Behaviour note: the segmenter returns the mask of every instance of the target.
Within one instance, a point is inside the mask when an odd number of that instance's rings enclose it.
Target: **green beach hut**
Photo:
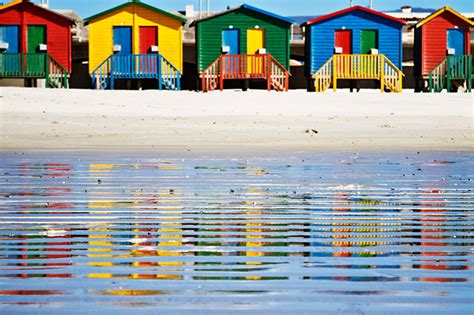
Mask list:
[[[202,90],[206,92],[218,89],[223,90],[225,80],[244,80],[255,79],[266,80],[268,90],[287,91],[289,80],[290,52],[290,29],[293,21],[287,18],[245,4],[238,7],[198,20],[192,24],[196,27],[197,69],[201,79]]]

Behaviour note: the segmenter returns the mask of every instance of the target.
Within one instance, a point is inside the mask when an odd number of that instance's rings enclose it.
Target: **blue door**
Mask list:
[[[240,33],[239,30],[235,29],[228,29],[223,31],[222,36],[222,46],[228,46],[230,49],[228,53],[229,54],[239,54],[240,52],[240,47],[239,42],[240,42],[239,38]]]
[[[8,47],[5,51],[5,49],[0,50],[0,53],[18,53],[19,51],[19,26],[13,25],[3,25],[5,26],[0,26],[0,43],[8,43]]]
[[[114,46],[120,45],[120,51],[115,51],[115,56],[111,59],[112,63],[111,68],[111,74],[119,78],[129,78],[133,75],[134,63],[132,53],[132,28],[128,26],[123,27],[122,26],[118,27],[113,27],[113,40]]]
[[[20,72],[20,55],[5,55],[2,53],[12,53],[14,54],[19,52],[19,26],[15,25],[4,25],[0,27],[0,43],[8,44],[8,48],[4,49],[0,49],[0,72],[14,74]]]
[[[131,54],[132,52],[132,28],[127,26],[123,27],[122,26],[118,27],[114,27],[113,30],[113,42],[115,47],[115,45],[119,45],[121,46],[121,50],[116,53],[123,54]]]
[[[447,47],[455,50],[455,55],[464,55],[464,48],[465,44],[464,37],[464,31],[460,29],[449,29],[447,33]]]
[[[222,45],[223,47],[227,46],[229,48],[228,55],[238,55],[240,52],[240,33],[238,29],[227,29],[222,31]],[[224,73],[231,75],[237,73],[239,68],[239,56],[229,56],[224,58],[223,63],[223,69]]]

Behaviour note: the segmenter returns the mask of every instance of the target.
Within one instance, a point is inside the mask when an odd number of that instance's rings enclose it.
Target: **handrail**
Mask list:
[[[218,58],[207,67],[205,71],[201,73],[202,87],[203,92],[208,92],[214,90],[218,87],[219,87],[220,69],[221,68],[222,56]]]
[[[451,91],[451,86],[452,80],[465,80],[466,82],[468,92],[472,92],[472,55],[451,55],[453,56],[448,56],[444,59],[429,73],[428,80],[428,90],[431,92],[440,92],[446,88],[448,92]]]
[[[47,53],[0,53],[0,77],[23,78],[46,78],[46,71]]]
[[[55,88],[68,88],[69,86],[68,79],[69,75],[68,71],[57,62],[52,56],[48,54],[47,76],[46,77],[47,82],[47,86]]]
[[[99,89],[105,89],[109,88],[114,89],[116,79],[158,79],[158,87],[160,90],[164,87],[169,90],[180,90],[181,86],[181,72],[167,59],[160,54],[113,54],[101,63],[91,74],[93,87]]]
[[[266,79],[269,91],[272,87],[279,91],[287,91],[289,83],[289,72],[271,54],[228,54],[221,55],[201,73],[202,87],[204,92],[212,91],[217,88],[223,89],[224,84],[224,80],[233,79]]]

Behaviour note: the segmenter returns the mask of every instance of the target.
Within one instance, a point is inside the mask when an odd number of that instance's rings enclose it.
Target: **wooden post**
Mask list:
[[[45,60],[45,77],[46,81],[45,85],[46,89],[50,83],[49,68],[49,54],[47,53],[44,54]]]
[[[220,91],[223,91],[224,82],[223,71],[223,61],[225,58],[224,59],[222,55],[220,55],[219,60],[219,70],[218,74],[220,82],[219,83],[220,87]]]
[[[267,87],[268,91],[271,91],[271,79],[272,81],[271,74],[271,58],[267,55],[266,54],[267,64]]]
[[[448,56],[446,62],[446,71],[447,89],[448,94],[451,90],[451,84],[450,67],[450,56]]]
[[[468,58],[468,62],[467,77],[467,88],[468,92],[471,92],[472,90],[472,71],[470,71],[472,68],[472,56],[470,55],[466,58]]]
[[[378,64],[379,64],[380,77],[382,78],[380,79],[381,85],[381,92],[384,93],[384,88],[385,88],[384,84],[385,76],[385,67],[384,63],[385,61],[383,56],[382,58],[379,54],[378,56],[379,60]]]
[[[158,65],[158,69],[159,76],[158,80],[159,90],[162,90],[163,86],[163,77],[162,60],[162,56],[160,55],[157,56]]]
[[[337,90],[337,56],[334,56],[333,61],[333,91],[336,92]]]

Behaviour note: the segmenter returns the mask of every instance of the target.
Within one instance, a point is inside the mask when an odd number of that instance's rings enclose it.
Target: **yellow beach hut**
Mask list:
[[[90,17],[84,21],[89,25],[89,69],[92,79],[92,87],[100,89],[114,89],[115,80],[120,79],[138,80],[143,79],[156,79],[160,90],[164,88],[171,90],[180,90],[180,82],[183,66],[182,25],[187,21],[184,17],[170,13],[144,3],[138,0],[133,0]]]

